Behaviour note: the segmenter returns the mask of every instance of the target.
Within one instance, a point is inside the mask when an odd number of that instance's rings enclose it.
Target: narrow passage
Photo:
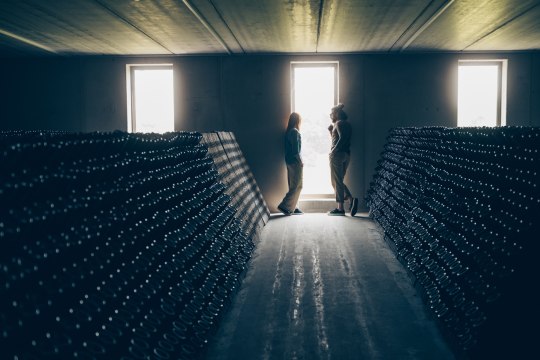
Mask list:
[[[206,359],[217,360],[236,359],[454,359],[452,354],[426,310],[404,269],[383,239],[376,224],[363,213],[356,217],[330,217],[325,214],[306,214],[302,216],[289,216],[273,215],[271,220],[263,230],[248,273],[206,355]]]

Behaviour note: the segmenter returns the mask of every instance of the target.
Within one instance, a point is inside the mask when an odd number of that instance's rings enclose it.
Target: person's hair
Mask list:
[[[348,118],[347,114],[343,111],[344,105],[345,104],[340,103],[332,108],[332,113],[336,114],[338,120],[347,120]]]
[[[290,129],[295,128],[298,130],[300,129],[301,121],[301,117],[298,113],[294,112],[292,112],[289,117],[287,129],[287,131],[292,130]]]

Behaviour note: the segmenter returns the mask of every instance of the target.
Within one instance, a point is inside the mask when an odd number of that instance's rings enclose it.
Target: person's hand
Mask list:
[[[328,129],[331,133],[333,130],[333,126],[331,123],[328,127]]]

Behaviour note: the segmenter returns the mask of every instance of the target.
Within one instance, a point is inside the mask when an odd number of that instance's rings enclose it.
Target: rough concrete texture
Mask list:
[[[249,270],[240,290],[204,358],[214,360],[237,359],[454,359],[453,355],[425,310],[424,306],[405,271],[383,239],[375,223],[361,212],[355,217],[331,217],[324,214],[307,214],[300,216],[288,216],[274,215],[263,231]]]

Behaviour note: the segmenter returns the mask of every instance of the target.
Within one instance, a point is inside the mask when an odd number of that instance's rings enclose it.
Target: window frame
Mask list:
[[[497,88],[496,121],[495,127],[506,126],[506,103],[507,67],[508,59],[478,59],[470,60],[460,59],[458,62],[458,75],[460,66],[497,66]],[[458,100],[457,105],[458,107],[456,123],[456,127],[468,127],[466,126],[459,125],[459,76],[458,78]]]
[[[291,61],[290,65],[291,73],[290,80],[291,78],[291,112],[295,111],[294,107],[295,103],[295,79],[294,72],[295,68],[301,68],[312,67],[316,68],[325,67],[333,67],[334,71],[334,90],[335,88],[334,97],[334,104],[339,104],[339,61]]]
[[[292,113],[298,110],[294,108],[296,101],[295,96],[296,92],[295,81],[295,68],[319,68],[324,67],[333,68],[334,72],[334,105],[338,104],[340,100],[339,83],[339,60],[328,60],[324,61],[290,61],[290,78],[291,100],[290,108]],[[325,199],[331,199],[335,197],[334,193],[332,192],[327,194],[308,194],[302,193],[300,196],[300,200]]]
[[[171,70],[173,73],[173,101],[174,99],[174,67],[172,63],[164,63],[160,64],[126,64],[126,78],[127,100],[127,131],[133,133],[137,132],[136,122],[135,99],[136,101],[135,88],[135,70]],[[175,130],[174,117],[173,119],[173,132]]]

